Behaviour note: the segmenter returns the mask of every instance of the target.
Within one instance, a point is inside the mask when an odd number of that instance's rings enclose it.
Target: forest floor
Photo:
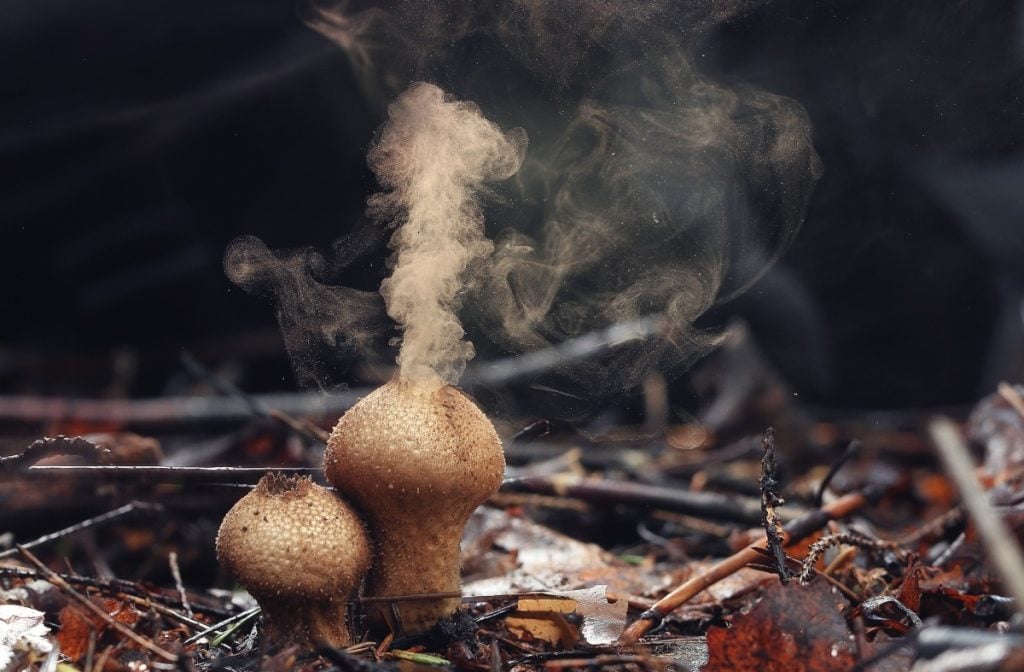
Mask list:
[[[223,513],[267,471],[307,473],[319,480],[324,434],[339,412],[309,405],[310,395],[293,395],[287,415],[267,399],[242,395],[175,400],[48,404],[32,399],[3,402],[38,425],[38,439],[0,460],[0,670],[374,670],[378,669],[537,670],[1024,670],[1024,640],[1017,617],[1024,570],[1016,540],[1024,528],[1024,388],[1004,385],[974,407],[923,412],[829,412],[804,408],[768,368],[727,351],[706,365],[714,387],[711,405],[690,423],[668,422],[663,385],[648,386],[643,421],[586,432],[537,418],[505,422],[506,483],[469,521],[462,542],[463,608],[428,634],[412,636],[367,632],[360,597],[348,605],[357,644],[346,649],[295,645],[261,639],[258,605],[217,565],[213,542]]]

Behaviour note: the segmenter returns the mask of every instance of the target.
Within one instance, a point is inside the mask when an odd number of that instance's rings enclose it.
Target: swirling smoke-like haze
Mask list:
[[[490,255],[494,245],[483,236],[483,216],[474,197],[485,182],[509,178],[520,168],[527,142],[522,128],[506,134],[484,118],[474,104],[451,100],[436,86],[418,82],[388,107],[388,120],[367,159],[386,191],[369,199],[369,210],[379,220],[400,223],[389,244],[394,250],[392,274],[380,285],[389,315],[404,329],[397,361],[401,378],[422,381],[437,378],[455,384],[473,353],[473,345],[463,339],[464,331],[457,315],[466,268]]]
[[[385,192],[370,199],[370,216],[400,225],[391,240],[393,275],[382,287],[391,317],[405,328],[400,367],[411,373],[423,365],[454,381],[472,353],[459,318],[477,349],[491,356],[519,353],[551,345],[626,320],[660,313],[670,328],[662,338],[624,344],[597,360],[568,363],[543,377],[543,388],[576,398],[599,399],[630,389],[652,370],[671,374],[708,350],[716,335],[693,326],[709,307],[747,288],[784,250],[798,229],[820,168],[804,109],[793,100],[739,82],[714,80],[695,65],[703,39],[713,30],[761,2],[562,1],[512,0],[505,2],[398,2],[316,5],[307,22],[345,50],[367,101],[391,115],[369,155]],[[230,278],[247,289],[273,297],[301,383],[329,386],[339,371],[326,372],[313,344],[325,344],[351,359],[378,356],[389,328],[378,296],[330,285],[331,269],[349,262],[310,252],[272,252],[253,237],[233,242],[224,261]],[[354,225],[338,252],[355,256],[374,240]],[[526,133],[505,134],[459,99],[473,101],[502,128],[522,127]],[[499,180],[516,175],[483,191],[483,209],[471,195],[487,180]],[[431,81],[454,97],[446,100],[434,86],[418,85],[398,97],[414,81]],[[517,174],[526,135],[531,146]],[[451,256],[454,262],[442,269],[434,262]]]

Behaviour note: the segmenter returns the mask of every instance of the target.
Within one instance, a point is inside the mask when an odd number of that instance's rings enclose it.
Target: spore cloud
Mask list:
[[[473,354],[473,345],[466,340],[457,312],[464,298],[467,272],[492,253],[493,245],[484,235],[483,215],[476,197],[486,182],[506,179],[516,173],[523,159],[527,140],[522,128],[506,133],[485,118],[474,104],[452,99],[435,85],[417,82],[388,107],[388,119],[368,155],[369,164],[386,190],[369,198],[369,211],[376,219],[398,226],[389,243],[393,251],[391,275],[380,286],[388,312],[403,330],[398,357],[399,375],[404,379],[456,382]]]
[[[297,326],[292,353],[346,352],[351,360],[367,357],[401,330],[401,375],[455,382],[471,354],[484,361],[557,345],[637,318],[658,317],[665,330],[658,337],[625,341],[599,357],[567,361],[530,379],[543,413],[567,418],[634,388],[652,371],[670,378],[712,348],[719,334],[700,323],[707,310],[747,289],[783,253],[799,229],[820,168],[806,112],[797,101],[703,67],[702,50],[710,34],[763,1],[561,0],[316,2],[307,14],[308,23],[347,53],[360,93],[385,124],[370,148],[370,163],[384,191],[370,199],[368,211],[378,231],[393,225],[391,275],[382,286],[389,323],[379,297],[333,288],[323,269],[349,263],[312,254],[284,257],[248,242],[249,253],[228,257],[248,260],[243,276],[275,296],[283,324]],[[325,385],[345,372],[328,359],[299,355],[294,365]],[[324,295],[345,310],[296,308]],[[362,231],[358,223],[343,223],[348,231]]]

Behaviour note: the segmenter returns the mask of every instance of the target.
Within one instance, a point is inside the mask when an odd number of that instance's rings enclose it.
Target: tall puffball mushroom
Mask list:
[[[378,553],[368,579],[366,594],[372,596],[392,596],[454,592],[460,591],[460,542],[464,526],[473,510],[500,487],[505,467],[502,445],[491,422],[470,399],[452,386],[396,379],[363,398],[343,416],[331,434],[325,455],[325,475],[334,485],[351,497],[368,518]],[[423,631],[458,608],[459,597],[372,604],[368,610],[371,626],[413,633]]]
[[[305,478],[269,474],[260,480],[256,488],[236,503],[223,519],[216,542],[218,559],[254,597],[262,608],[264,635],[274,641],[290,641],[305,645],[325,644],[336,647],[350,646],[351,641],[346,618],[347,600],[359,585],[368,568],[371,554],[367,535],[361,521],[351,507],[333,493]]]
[[[457,315],[471,269],[484,262],[494,246],[485,236],[483,214],[476,197],[488,184],[515,175],[525,155],[526,137],[521,128],[506,132],[484,117],[477,105],[452,98],[432,84],[415,83],[389,106],[387,119],[367,157],[385,191],[369,198],[370,214],[397,227],[390,241],[392,273],[380,285],[388,313],[402,329],[397,378],[355,404],[335,426],[325,454],[325,475],[365,513],[378,551],[368,581],[367,595],[382,597],[459,591],[460,538],[469,514],[500,486],[504,469],[503,448],[491,423],[473,402],[453,387],[473,352]],[[376,602],[369,610],[372,625],[410,632],[423,631],[458,607],[459,598]]]

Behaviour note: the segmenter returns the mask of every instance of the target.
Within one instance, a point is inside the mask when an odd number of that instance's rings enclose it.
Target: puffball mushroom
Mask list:
[[[400,596],[460,591],[460,540],[470,513],[501,486],[505,465],[502,445],[491,422],[469,398],[450,385],[397,379],[382,386],[358,402],[340,419],[329,438],[325,456],[325,476],[340,490],[349,495],[367,518],[377,553],[367,581],[367,596]],[[409,633],[422,632],[456,610],[461,601],[457,597],[373,603],[368,609],[371,627]]]
[[[257,486],[230,509],[221,524],[216,543],[218,559],[254,597],[262,608],[264,635],[274,641],[290,641],[305,645],[327,644],[336,647],[347,647],[351,641],[346,620],[347,601],[367,572],[371,556],[370,545],[363,524],[352,508],[332,492],[314,483],[308,478],[269,474],[260,480]]]

